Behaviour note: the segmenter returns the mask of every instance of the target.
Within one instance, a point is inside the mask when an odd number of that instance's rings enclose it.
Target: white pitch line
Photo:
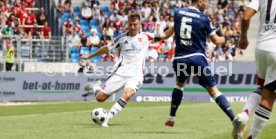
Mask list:
[[[25,117],[34,116],[43,116],[44,115],[45,116],[59,114],[64,114],[77,113],[90,112],[89,110],[84,110],[86,111],[82,110],[84,111],[78,111],[64,112],[58,112],[52,113],[42,114],[44,113],[32,114],[20,115],[6,116],[0,116],[0,120],[2,118],[8,118],[19,117],[23,117],[27,116]]]

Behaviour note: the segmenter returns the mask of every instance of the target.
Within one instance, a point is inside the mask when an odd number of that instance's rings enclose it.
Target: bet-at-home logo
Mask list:
[[[75,91],[80,90],[80,83],[69,82],[65,82],[67,83],[57,81],[53,82],[49,81],[50,82],[37,82],[39,81],[31,82],[27,82],[26,79],[23,83],[22,89],[24,90],[31,91]]]

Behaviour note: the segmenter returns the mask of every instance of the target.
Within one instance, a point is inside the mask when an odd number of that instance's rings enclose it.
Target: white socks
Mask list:
[[[121,98],[113,105],[108,113],[109,118],[111,119],[115,116],[120,112],[121,112],[121,110],[125,107],[126,103],[126,101],[122,98]]]
[[[255,111],[258,105],[260,104],[261,100],[261,95],[260,95],[256,93],[250,93],[250,95],[248,97],[247,103],[246,101],[244,108],[243,109],[244,113],[245,111],[248,115],[249,117],[251,113]]]
[[[268,121],[270,117],[271,111],[272,110],[269,110],[263,106],[261,105],[260,104],[256,110],[254,117],[253,123],[250,130],[249,137],[250,135],[252,139],[257,139],[260,134]]]
[[[175,121],[176,117],[175,116],[171,116],[167,119],[170,121]]]

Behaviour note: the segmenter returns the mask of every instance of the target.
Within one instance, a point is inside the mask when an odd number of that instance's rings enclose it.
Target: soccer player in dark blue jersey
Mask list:
[[[172,93],[172,98],[170,112],[170,116],[168,120],[165,124],[168,126],[174,126],[175,119],[177,110],[181,102],[183,95],[183,91],[186,79],[188,78],[190,74],[194,73],[199,80],[199,84],[206,88],[209,94],[232,121],[234,120],[235,116],[231,108],[229,103],[224,95],[220,92],[216,86],[216,82],[206,59],[205,53],[206,41],[207,37],[209,37],[211,41],[217,45],[225,43],[225,38],[223,37],[217,36],[212,26],[212,24],[208,16],[203,13],[202,12],[208,4],[208,0],[192,0],[192,6],[187,8],[182,8],[175,11],[174,22],[174,26],[169,28],[164,34],[163,36],[155,36],[155,40],[162,39],[166,39],[175,33],[175,41],[176,45],[175,52],[175,57],[173,63],[173,67],[177,77],[177,81],[176,86]],[[236,124],[238,125],[234,125],[235,128],[241,128],[241,123]]]

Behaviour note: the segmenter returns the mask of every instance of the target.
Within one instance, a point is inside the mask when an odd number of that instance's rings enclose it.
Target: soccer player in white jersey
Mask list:
[[[115,65],[113,70],[113,74],[107,79],[106,83],[102,87],[100,82],[93,83],[86,85],[85,90],[92,90],[98,102],[103,102],[109,98],[113,93],[116,93],[122,89],[123,89],[123,93],[121,97],[112,107],[108,113],[108,118],[103,122],[102,127],[108,127],[108,121],[120,112],[124,108],[126,104],[141,86],[143,82],[143,72],[145,60],[147,54],[148,48],[150,41],[154,39],[153,34],[139,32],[141,27],[141,23],[139,14],[135,13],[128,16],[128,32],[118,36],[114,40],[113,44],[109,44],[100,48],[99,50],[92,54],[88,56],[82,56],[81,58],[85,59],[89,59],[95,56],[107,53],[111,51],[115,51],[118,57],[118,60]]]
[[[253,123],[250,130],[249,134],[248,139],[257,139],[260,134],[268,121],[271,113],[276,96],[276,36],[276,0],[252,0],[247,9],[242,20],[241,29],[241,36],[239,46],[242,49],[246,49],[248,45],[247,31],[249,27],[251,17],[260,11],[260,17],[259,36],[257,40],[255,58],[256,56],[257,71],[257,75],[262,79],[264,79],[264,85],[262,93],[262,98],[260,103],[255,112]],[[246,117],[237,115],[237,117],[245,124]],[[241,136],[237,136],[234,138],[242,138],[242,133]]]

